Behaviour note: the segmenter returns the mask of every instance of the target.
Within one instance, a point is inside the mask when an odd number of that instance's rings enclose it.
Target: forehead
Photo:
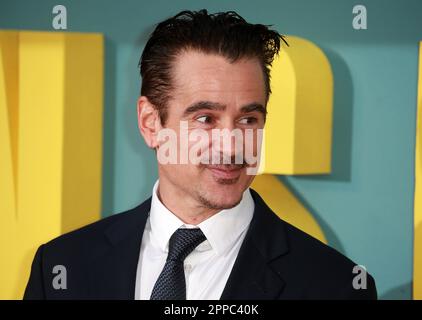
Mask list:
[[[181,100],[185,103],[190,103],[196,100],[204,100],[218,102],[229,105],[232,104],[239,105],[254,102],[265,103],[265,85],[263,71],[257,58],[245,58],[232,62],[222,56],[214,54],[209,54],[191,50],[179,54],[174,63],[172,73],[174,89],[174,99]]]

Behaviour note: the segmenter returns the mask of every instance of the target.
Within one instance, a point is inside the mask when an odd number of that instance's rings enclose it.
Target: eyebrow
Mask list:
[[[187,108],[185,110],[183,113],[183,117],[187,117],[189,115],[198,111],[205,110],[220,111],[224,111],[226,108],[226,106],[222,104],[216,102],[204,101],[200,101],[193,104]],[[263,116],[265,121],[267,113],[267,109],[262,105],[258,103],[251,103],[241,107],[240,110],[243,113],[247,113],[256,111],[260,112]]]
[[[240,111],[243,113],[247,113],[257,111],[261,113],[263,116],[265,121],[267,114],[267,108],[262,105],[258,103],[252,103],[241,107]]]
[[[214,102],[206,101],[199,101],[186,108],[183,114],[184,117],[201,110],[207,110],[224,111],[226,108],[226,106],[222,104]]]

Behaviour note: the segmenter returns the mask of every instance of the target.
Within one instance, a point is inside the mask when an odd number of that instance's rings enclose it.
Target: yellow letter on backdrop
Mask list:
[[[102,158],[103,76],[103,36],[98,34],[90,34],[10,31],[0,31],[0,226],[0,299],[21,299],[29,274],[31,262],[37,246],[61,234],[96,220],[100,218]]]
[[[415,184],[414,207],[414,266],[413,270],[414,274],[413,281],[413,299],[422,299],[422,154],[421,156],[422,148],[422,124],[421,120],[422,114],[422,42],[419,43],[419,75],[418,86],[417,109],[416,150],[415,167]]]
[[[252,185],[262,196],[269,206],[283,219],[322,241],[327,242],[323,232],[314,217],[286,187],[281,181],[270,174],[288,175],[329,173],[331,169],[331,147],[333,96],[333,78],[329,62],[322,50],[310,41],[298,37],[288,36],[287,40],[289,47],[283,45],[279,57],[275,59],[271,71],[271,81],[272,93],[267,107],[269,116],[265,127],[260,169],[261,175],[256,177]]]

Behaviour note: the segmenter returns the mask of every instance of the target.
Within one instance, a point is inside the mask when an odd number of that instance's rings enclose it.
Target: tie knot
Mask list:
[[[167,260],[177,260],[183,262],[186,257],[201,243],[206,239],[206,238],[202,231],[198,228],[193,229],[179,228],[173,234],[170,239],[169,244],[169,251],[168,255]]]

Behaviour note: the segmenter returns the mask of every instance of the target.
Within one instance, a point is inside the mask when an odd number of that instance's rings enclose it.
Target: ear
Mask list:
[[[158,141],[157,136],[160,129],[161,131],[161,123],[158,111],[150,101],[144,96],[140,96],[137,103],[138,127],[140,132],[144,139],[146,144],[151,148],[155,149],[158,145]]]

